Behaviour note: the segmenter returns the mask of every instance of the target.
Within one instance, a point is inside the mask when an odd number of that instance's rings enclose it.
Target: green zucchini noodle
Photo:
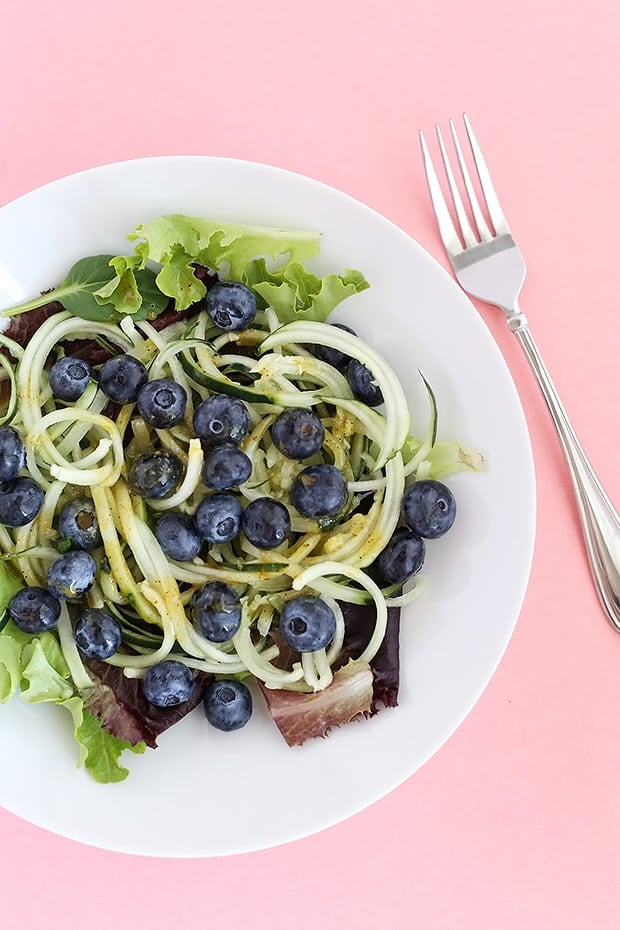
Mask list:
[[[14,530],[0,525],[0,551],[28,585],[45,586],[47,569],[61,551],[57,517],[68,502],[88,496],[93,501],[103,545],[94,554],[97,576],[85,599],[89,606],[108,609],[121,624],[125,647],[104,661],[139,679],[152,665],[172,657],[194,669],[218,675],[253,675],[268,688],[312,692],[328,688],[342,655],[346,632],[341,604],[373,605],[376,618],[370,639],[358,661],[371,662],[384,639],[389,608],[409,604],[420,591],[417,581],[400,590],[382,589],[368,572],[399,526],[406,479],[429,471],[427,458],[434,442],[434,420],[424,440],[411,440],[408,406],[399,380],[383,357],[358,337],[323,323],[299,321],[282,326],[270,308],[258,313],[250,329],[229,333],[216,329],[203,309],[190,325],[180,321],[158,331],[152,324],[125,316],[119,324],[84,321],[64,311],[47,318],[24,349],[0,334],[1,424],[10,423],[24,436],[27,472],[44,490],[43,506],[31,524]],[[249,410],[250,430],[239,446],[252,462],[252,475],[237,491],[244,504],[266,496],[280,502],[290,512],[291,534],[283,544],[268,551],[255,546],[242,534],[228,544],[204,546],[201,555],[182,563],[168,557],[157,540],[155,521],[174,510],[190,516],[211,492],[202,481],[205,452],[192,427],[196,405],[214,393],[240,398]],[[188,398],[184,421],[168,430],[152,428],[134,404],[112,406],[94,379],[74,404],[55,399],[47,377],[51,362],[70,352],[73,340],[101,340],[115,352],[132,354],[147,366],[149,379],[170,379],[183,388]],[[303,593],[318,596],[329,605],[336,619],[336,632],[327,647],[286,659],[278,634],[279,613],[285,603]],[[321,520],[305,518],[291,505],[290,490],[301,468],[324,461],[335,466],[344,475],[348,491],[346,503],[337,517]],[[208,641],[191,620],[191,601],[196,591],[211,580],[231,585],[241,600],[241,626],[228,642]],[[284,455],[272,440],[271,426],[286,408],[313,408],[325,429],[321,452],[301,462]],[[182,463],[183,473],[172,493],[160,499],[143,499],[133,492],[128,481],[131,464],[142,454],[157,450],[172,452]],[[385,400],[381,411],[356,400],[344,374],[309,351],[312,344],[335,348],[367,365]],[[73,628],[79,606],[63,601],[57,635],[76,687],[84,691],[94,684],[75,644]]]

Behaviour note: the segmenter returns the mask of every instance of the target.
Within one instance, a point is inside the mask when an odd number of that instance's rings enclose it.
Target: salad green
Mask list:
[[[61,284],[37,298],[4,311],[4,316],[14,316],[57,300],[75,316],[94,321],[115,322],[130,314],[134,320],[156,319],[172,299],[176,310],[183,311],[204,298],[207,286],[195,273],[197,265],[211,269],[224,279],[237,280],[249,285],[272,308],[283,323],[299,318],[325,321],[338,302],[370,286],[359,271],[347,271],[342,275],[331,274],[320,278],[305,268],[302,261],[320,253],[320,234],[315,232],[252,227],[175,214],[161,217],[138,227],[128,238],[137,243],[132,255],[98,255],[82,258],[74,264]],[[280,262],[270,268],[265,257]],[[153,262],[159,269],[153,272]]]
[[[25,702],[32,704],[50,702],[66,709],[71,716],[74,737],[79,747],[78,765],[86,768],[95,780],[104,783],[123,781],[130,772],[118,761],[125,749],[140,754],[147,748],[144,742],[133,743],[118,738],[104,728],[101,722],[85,705],[85,698],[72,682],[70,670],[57,637],[52,631],[32,636],[19,630],[11,620],[4,627],[0,636],[0,702],[4,703],[18,693]],[[11,577],[7,581],[8,570],[1,572],[0,588],[4,596],[6,588],[13,590],[18,582]]]
[[[147,670],[171,657],[193,671],[197,689],[214,677],[254,678],[263,689],[303,696],[307,704],[315,694],[327,695],[336,678],[340,714],[343,684],[359,674],[367,683],[388,629],[389,613],[416,598],[420,585],[384,584],[372,568],[400,526],[402,493],[409,482],[482,466],[481,456],[456,442],[437,442],[437,403],[429,384],[430,425],[421,440],[411,435],[407,399],[388,361],[359,337],[325,322],[338,303],[370,286],[358,270],[318,277],[303,265],[320,250],[319,233],[246,226],[172,214],[141,225],[128,238],[136,245],[129,256],[95,255],[77,262],[59,287],[3,314],[17,320],[57,300],[59,304],[22,346],[11,328],[0,335],[4,419],[24,437],[27,474],[45,493],[39,514],[27,525],[0,528],[0,702],[19,694],[27,703],[54,702],[69,711],[80,751],[79,760],[99,782],[121,781],[128,773],[119,760],[125,749],[141,753],[173,719],[154,718],[137,689]],[[239,447],[252,464],[252,476],[233,491],[244,504],[266,497],[285,505],[290,515],[290,536],[279,546],[263,550],[241,533],[235,540],[205,546],[200,555],[184,561],[167,556],[157,536],[157,518],[175,512],[190,519],[210,491],[203,481],[206,446],[191,428],[194,410],[214,393],[240,399],[246,405],[250,426]],[[63,600],[56,629],[27,634],[8,619],[8,606],[21,587],[46,587],[48,567],[74,544],[58,533],[58,517],[64,505],[85,493],[93,502],[103,545],[92,553],[97,575],[83,603],[112,613],[122,628],[123,647],[100,663],[90,662],[76,646],[74,628],[78,604]],[[53,395],[48,375],[51,362],[85,344],[112,354],[132,356],[144,365],[150,381],[169,378],[184,389],[188,406],[182,421],[168,429],[154,429],[132,402],[112,408],[95,375],[79,399],[67,404]],[[327,647],[287,657],[277,632],[282,606],[300,594],[310,594],[330,605],[337,630]],[[347,502],[336,515],[312,518],[294,510],[289,492],[305,465],[326,462],[338,469],[347,483]],[[192,599],[198,590],[216,580],[233,588],[241,604],[240,628],[226,642],[209,641],[192,620]],[[282,410],[312,408],[320,418],[325,435],[321,452],[305,463],[286,456],[273,442],[270,429]],[[210,277],[245,284],[257,298],[256,319],[239,331],[221,331],[204,308]],[[182,464],[182,476],[171,493],[147,500],[128,482],[131,465],[153,449],[174,456]],[[312,351],[318,345],[366,365],[384,398],[381,411],[355,396],[344,373]],[[343,606],[375,611],[366,640],[352,658],[345,645],[348,632]],[[364,704],[351,704],[342,720],[372,711],[366,686]],[[163,329],[153,324],[172,311]],[[188,709],[201,700],[198,689]]]

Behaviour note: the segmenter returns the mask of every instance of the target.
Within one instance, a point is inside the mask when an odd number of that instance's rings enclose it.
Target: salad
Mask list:
[[[82,763],[99,782],[118,782],[128,775],[120,755],[156,747],[159,734],[200,705],[211,725],[228,732],[247,725],[259,694],[289,746],[397,703],[399,610],[418,596],[427,549],[453,526],[457,502],[443,478],[454,471],[482,468],[481,456],[456,442],[437,442],[437,404],[428,383],[429,425],[423,437],[412,437],[405,393],[387,361],[350,326],[328,321],[333,308],[370,286],[358,270],[318,277],[304,263],[319,252],[319,233],[248,226],[170,214],[136,228],[132,254],[90,256],[75,263],[60,286],[2,314],[7,327],[0,333],[0,701],[54,702],[70,713]]]

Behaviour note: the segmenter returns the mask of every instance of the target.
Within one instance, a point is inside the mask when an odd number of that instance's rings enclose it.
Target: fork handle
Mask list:
[[[576,498],[586,549],[597,591],[606,614],[616,631],[620,633],[620,518],[595,473],[575,433],[524,318],[515,306],[515,315],[510,317],[511,328],[524,351],[540,387],[555,426],[568,467]]]

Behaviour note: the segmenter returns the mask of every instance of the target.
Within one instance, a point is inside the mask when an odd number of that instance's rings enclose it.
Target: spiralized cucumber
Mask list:
[[[388,606],[408,603],[417,593],[412,583],[403,594],[381,589],[366,571],[389,542],[399,522],[405,481],[423,461],[434,440],[434,422],[426,440],[416,443],[417,459],[403,458],[410,427],[408,405],[398,378],[381,355],[359,338],[327,324],[303,321],[281,326],[270,309],[259,313],[248,331],[226,334],[214,329],[204,310],[186,331],[178,323],[158,332],[147,322],[92,323],[61,312],[46,320],[23,351],[0,340],[11,351],[0,362],[10,387],[3,422],[11,421],[25,438],[28,472],[45,490],[44,506],[32,524],[17,530],[0,529],[0,548],[10,556],[26,584],[44,585],[48,566],[58,555],[58,514],[67,501],[84,493],[93,500],[104,545],[97,557],[97,579],[87,596],[89,606],[106,608],[120,620],[128,649],[105,660],[134,678],[172,654],[191,668],[222,675],[252,674],[269,688],[316,691],[329,687],[343,647],[344,621],[340,603],[375,604],[375,628],[359,660],[370,662],[384,639]],[[165,555],[152,528],[157,517],[174,510],[192,514],[209,491],[202,481],[203,449],[192,428],[192,414],[201,400],[216,392],[243,399],[250,414],[251,430],[240,446],[253,463],[252,477],[238,490],[246,501],[269,496],[289,509],[293,534],[277,550],[260,550],[241,534],[234,542],[211,546],[205,556],[178,563]],[[107,400],[94,381],[78,401],[69,405],[54,399],[48,380],[49,363],[73,341],[96,337],[121,352],[132,354],[148,366],[150,378],[170,378],[185,389],[188,399],[185,421],[168,430],[152,429],[131,403],[111,414]],[[312,407],[321,419],[326,434],[321,452],[312,460],[333,463],[345,476],[349,492],[347,504],[335,518],[323,521],[302,517],[290,504],[289,491],[297,473],[309,463],[287,458],[272,442],[270,427],[284,408]],[[281,668],[277,638],[272,637],[283,603],[301,593],[317,594],[333,608],[337,628],[331,644]],[[191,623],[187,608],[195,591],[211,580],[232,585],[242,601],[242,626],[228,643],[209,642]],[[132,493],[126,481],[130,464],[139,454],[156,449],[171,451],[181,459],[185,473],[175,490],[162,500],[143,501]],[[356,400],[343,374],[307,350],[311,344],[335,348],[367,365],[385,398],[382,413]],[[65,605],[57,632],[77,688],[87,689],[92,683],[71,637],[73,604]]]

